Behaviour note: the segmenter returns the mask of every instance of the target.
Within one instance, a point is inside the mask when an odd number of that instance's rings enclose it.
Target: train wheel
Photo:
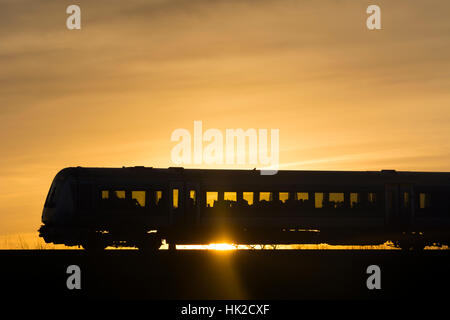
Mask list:
[[[91,234],[86,237],[85,241],[83,241],[82,245],[83,249],[89,252],[101,252],[106,248],[106,244],[98,234]]]
[[[425,244],[421,242],[415,241],[399,241],[398,243],[398,247],[405,251],[421,251],[425,248]]]
[[[162,243],[161,244],[161,239],[154,237],[145,237],[138,245],[138,249],[143,252],[156,252],[160,247]]]

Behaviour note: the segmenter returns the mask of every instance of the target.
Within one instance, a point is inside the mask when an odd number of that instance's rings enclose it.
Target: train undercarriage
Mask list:
[[[164,242],[169,245],[169,249],[175,249],[175,245],[198,245],[214,243],[230,243],[242,245],[276,248],[277,245],[324,244],[332,245],[377,246],[391,241],[393,247],[405,250],[421,250],[428,246],[449,244],[450,240],[445,234],[427,233],[412,231],[401,232],[393,230],[368,229],[354,230],[311,230],[296,228],[253,230],[246,228],[238,230],[229,230],[225,231],[212,228],[205,229],[201,228],[185,230],[173,229],[153,230],[149,231],[137,228],[122,229],[118,228],[106,230],[81,227],[60,227],[43,225],[39,230],[39,234],[47,243],[62,244],[69,246],[79,246],[89,251],[101,251],[108,247],[122,248],[135,247],[144,252],[152,252],[158,250]]]

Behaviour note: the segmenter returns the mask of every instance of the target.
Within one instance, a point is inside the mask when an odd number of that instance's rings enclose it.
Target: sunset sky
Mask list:
[[[208,0],[136,0],[120,1],[0,0],[0,234],[35,232],[39,227],[43,203],[54,175],[66,166],[172,166],[171,151],[175,144],[169,139],[176,128],[185,128],[193,132],[193,121],[202,120],[204,128],[280,129],[280,161],[282,169],[347,170],[374,170],[389,169],[423,171],[450,171],[450,2],[446,0],[357,1],[353,0]],[[369,31],[366,27],[366,7],[374,3],[381,7],[382,30]],[[66,7],[77,3],[81,8],[82,30],[66,29]]]

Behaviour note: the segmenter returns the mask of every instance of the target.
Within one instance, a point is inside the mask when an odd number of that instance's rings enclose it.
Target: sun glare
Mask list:
[[[220,243],[216,244],[209,244],[207,247],[207,249],[212,250],[217,250],[221,251],[228,250],[236,250],[237,248],[231,244],[225,243]]]

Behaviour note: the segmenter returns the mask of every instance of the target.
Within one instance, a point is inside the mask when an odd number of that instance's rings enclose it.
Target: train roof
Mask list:
[[[326,171],[304,170],[280,170],[274,175],[261,175],[260,170],[230,169],[191,169],[179,167],[158,168],[139,166],[133,167],[110,168],[106,167],[71,167],[61,170],[59,174],[74,174],[80,177],[105,179],[109,178],[120,179],[130,179],[138,181],[149,179],[168,180],[175,180],[179,179],[196,181],[208,184],[221,183],[255,183],[296,184],[300,183],[315,184],[372,184],[403,183],[433,185],[441,185],[450,186],[450,172],[427,172],[386,170],[374,171]]]

